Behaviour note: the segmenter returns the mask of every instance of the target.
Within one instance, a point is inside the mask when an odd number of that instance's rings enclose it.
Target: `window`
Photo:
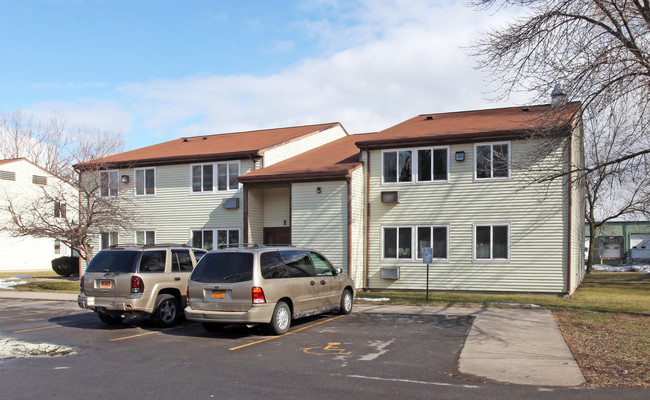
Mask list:
[[[412,259],[412,227],[385,227],[383,231],[383,259]]]
[[[226,247],[239,244],[240,243],[239,236],[239,229],[217,229],[217,245],[220,246],[226,246]]]
[[[509,260],[509,224],[487,224],[485,225],[474,225],[474,258],[477,260]]]
[[[32,177],[32,183],[34,184],[43,185],[47,185],[47,177],[44,176],[34,175]]]
[[[61,254],[61,241],[56,239],[54,241],[54,253],[58,255],[59,254]]]
[[[316,276],[315,269],[308,252],[297,250],[289,250],[280,252],[286,265],[288,274],[290,278],[307,277],[312,277]]]
[[[172,250],[171,254],[172,258],[172,272],[192,271],[193,267],[191,258],[189,250]]]
[[[192,246],[198,248],[202,248],[209,251],[213,249],[213,230],[192,230]]]
[[[143,251],[140,262],[139,271],[143,273],[148,272],[165,272],[166,250],[154,250],[152,251]]]
[[[386,260],[421,260],[423,257],[423,248],[428,247],[433,247],[433,257],[435,261],[444,261],[448,260],[448,234],[449,230],[447,225],[431,225],[429,226],[412,226],[384,227],[382,240],[383,246],[382,258]]]
[[[149,230],[150,231],[144,230],[137,230],[139,231],[135,231],[135,240],[136,244],[141,245],[154,245],[155,243],[155,231]]]
[[[449,163],[449,150],[446,146],[442,148],[422,148],[405,150],[385,151],[382,154],[382,179],[383,183],[420,183],[443,182],[448,181]]]
[[[118,186],[119,182],[118,177],[118,171],[114,170],[115,171],[100,171],[100,193],[102,197],[114,197],[118,195]]]
[[[310,252],[311,258],[313,263],[315,267],[316,275],[319,276],[334,276],[334,269],[330,263],[322,256],[319,254],[314,252]]]
[[[416,259],[423,259],[423,248],[427,247],[431,247],[433,251],[433,260],[448,260],[448,226],[419,226],[417,229],[417,252]]]
[[[118,232],[102,232],[100,235],[100,247],[101,249],[110,248],[108,247],[114,246],[118,244]]]
[[[141,169],[134,169],[135,181],[134,183],[135,187],[135,196],[148,196],[155,195],[155,168],[143,168]]]
[[[201,260],[200,259],[207,253],[205,251],[193,250],[194,256],[197,263]]]
[[[278,251],[272,251],[268,252],[265,252],[260,255],[260,266],[262,277],[265,279],[276,279],[287,278],[289,277],[287,269],[283,259]]]
[[[495,143],[491,144],[487,144],[475,145],[475,177],[477,180],[486,179],[508,179],[510,176],[510,148],[509,143]]]
[[[240,172],[240,163],[238,162],[227,162],[211,164],[192,165],[191,169],[192,193],[212,193],[215,191],[230,191],[239,189],[238,179]]]
[[[57,218],[66,218],[66,216],[67,206],[65,202],[57,201],[56,201],[54,205],[54,217]]]

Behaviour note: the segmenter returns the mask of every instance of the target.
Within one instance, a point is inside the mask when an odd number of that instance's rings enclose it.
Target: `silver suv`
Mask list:
[[[209,331],[219,330],[226,324],[266,324],[272,334],[284,334],[289,330],[292,319],[333,311],[345,314],[352,312],[355,282],[339,268],[335,268],[324,256],[313,250],[290,247],[268,247],[256,245],[226,248],[208,252],[197,265],[188,282],[186,319],[202,322],[205,329]]]
[[[150,315],[159,326],[165,327],[174,325],[186,304],[185,292],[188,278],[194,267],[206,251],[181,245],[154,245],[150,246],[117,246],[102,250],[91,259],[80,282],[80,293],[78,297],[78,305],[82,308],[93,310],[104,323],[111,325],[118,325],[127,317]]]

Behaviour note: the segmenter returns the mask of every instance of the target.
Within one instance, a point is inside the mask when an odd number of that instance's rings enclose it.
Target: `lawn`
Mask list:
[[[77,277],[71,277],[65,278],[57,274],[51,270],[47,271],[0,272],[0,279],[6,279],[18,276],[29,276],[32,278],[19,280],[28,282],[20,285],[12,286],[15,288],[8,290],[29,291],[54,292],[69,293],[79,293],[79,281]]]
[[[512,303],[527,307],[537,306],[544,309],[552,310],[563,334],[586,379],[589,386],[624,387],[635,387],[650,388],[650,274],[631,272],[592,272],[573,297],[517,294],[482,294],[439,292],[430,292],[428,303],[423,292],[396,292],[386,291],[357,293],[357,302],[364,303],[363,298],[389,298],[389,301],[371,302],[375,304],[398,304],[479,307],[513,307]]]

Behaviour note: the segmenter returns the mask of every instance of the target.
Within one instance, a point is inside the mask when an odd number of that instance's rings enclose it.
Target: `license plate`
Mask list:
[[[100,282],[100,288],[111,288],[112,286],[112,282],[109,280],[103,280],[101,281]]]
[[[211,295],[212,298],[215,299],[224,299],[225,297],[225,291],[213,291]]]

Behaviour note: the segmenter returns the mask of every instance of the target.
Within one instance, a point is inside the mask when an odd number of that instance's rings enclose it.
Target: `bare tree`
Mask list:
[[[537,181],[564,179],[569,183],[579,182],[586,186],[586,217],[591,230],[590,253],[594,252],[593,241],[599,227],[611,220],[649,215],[648,164],[650,149],[650,0],[477,0],[472,3],[482,9],[509,7],[522,7],[523,15],[505,27],[489,31],[475,45],[472,51],[478,62],[478,67],[491,71],[493,83],[497,84],[496,98],[506,98],[516,92],[529,92],[534,100],[545,103],[549,92],[557,83],[562,85],[566,99],[582,101],[581,115],[584,122],[585,164],[553,168],[537,172]],[[531,137],[550,137],[546,131],[531,132]],[[589,254],[588,272],[592,271],[593,255]],[[560,111],[564,107],[556,107],[551,110]],[[536,149],[536,154],[546,154]]]
[[[32,116],[17,112],[0,114],[2,121],[0,132],[2,136],[1,155],[5,158],[25,158],[48,170],[56,179],[48,180],[48,185],[43,185],[36,196],[5,189],[1,195],[9,219],[0,226],[0,230],[17,237],[55,238],[71,248],[77,249],[83,259],[88,260],[93,256],[92,242],[102,230],[116,229],[130,229],[137,219],[129,202],[130,196],[112,196],[119,190],[125,190],[116,179],[107,179],[102,164],[88,162],[119,152],[123,146],[122,136],[90,127],[68,125],[61,114],[57,114],[45,124]]]

